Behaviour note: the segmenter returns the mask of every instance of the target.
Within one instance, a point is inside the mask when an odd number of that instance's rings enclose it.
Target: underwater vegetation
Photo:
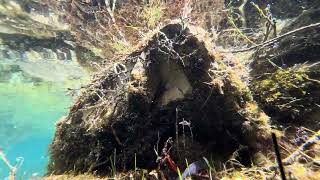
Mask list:
[[[295,1],[283,0],[256,1],[252,0],[152,0],[148,1],[124,0],[71,0],[51,1],[23,0],[1,0],[0,11],[0,48],[0,102],[8,105],[0,108],[0,136],[1,140],[0,159],[5,167],[0,169],[0,176],[9,179],[98,179],[255,179],[320,179],[320,39],[320,5],[318,0]],[[40,147],[35,151],[34,146]]]
[[[259,98],[260,97],[263,104],[272,108],[276,108],[277,111],[281,111],[282,115],[285,113],[292,117],[299,116],[308,112],[312,111],[316,105],[318,101],[317,97],[313,97],[314,95],[313,90],[320,88],[319,80],[310,78],[308,74],[311,73],[317,73],[317,70],[311,70],[305,65],[284,69],[280,69],[271,74],[264,77],[259,78],[259,81],[252,84],[253,88],[258,92],[264,92],[259,94]]]

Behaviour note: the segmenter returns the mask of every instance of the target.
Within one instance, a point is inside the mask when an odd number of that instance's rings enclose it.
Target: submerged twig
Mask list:
[[[312,145],[319,141],[320,141],[320,131],[318,131],[318,132],[303,144],[294,152],[288,157],[284,160],[285,164],[291,164],[295,161],[296,157],[307,149]]]
[[[309,24],[311,25],[301,27],[292,31],[290,31],[275,38],[269,40],[257,45],[255,45],[251,47],[243,49],[235,50],[226,51],[222,51],[220,52],[227,53],[236,53],[248,51],[253,50],[260,47],[262,48],[277,42],[281,39],[295,33],[311,28],[320,27],[320,21],[319,23]]]
[[[286,178],[283,165],[282,162],[280,153],[276,137],[275,133],[272,133],[272,138],[273,142],[276,155],[278,166],[280,171],[281,177],[282,180],[286,180]]]
[[[278,36],[277,35],[276,27],[276,23],[272,16],[270,9],[270,5],[268,5],[266,9],[265,8],[266,12],[266,14],[256,3],[252,2],[250,4],[254,7],[255,7],[261,17],[265,19],[267,21],[266,24],[266,31],[265,36],[263,42],[265,42],[268,38],[268,37],[271,32],[271,28],[272,28],[274,37]]]
[[[179,139],[178,124],[178,108],[176,108],[176,118],[175,116],[176,120],[175,128],[176,134],[176,138],[177,150],[179,153],[179,140],[177,139]]]
[[[17,164],[15,166],[11,165],[10,161],[9,161],[1,148],[0,149],[0,159],[2,159],[2,160],[6,165],[9,169],[10,171],[8,179],[11,180],[15,180],[16,178],[16,174],[18,169],[23,163],[24,159],[21,157],[17,158],[16,161],[17,159]]]
[[[303,152],[309,148],[311,146],[319,141],[320,141],[320,131],[318,131],[318,132],[303,144],[295,151],[289,156],[288,157],[284,159],[282,164],[286,166],[294,163],[297,157],[298,156],[302,154],[304,156],[306,156]],[[264,170],[271,171],[269,170],[274,170],[280,167],[278,166],[272,166]],[[317,163],[318,165],[318,162],[314,162]]]
[[[238,34],[250,43],[254,45],[256,45],[256,43],[255,43],[251,40],[248,38],[249,37],[245,35],[236,25],[230,17],[228,20],[229,22],[235,29]]]

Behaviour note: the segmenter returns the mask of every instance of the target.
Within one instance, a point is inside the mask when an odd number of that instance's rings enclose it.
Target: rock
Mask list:
[[[237,74],[235,66],[230,67],[225,64],[226,58],[213,52],[214,48],[206,32],[193,26],[182,27],[180,23],[170,23],[155,33],[152,37],[123,60],[113,66],[97,74],[95,79],[82,93],[64,120],[58,123],[54,139],[50,147],[50,162],[48,167],[49,173],[58,174],[72,171],[76,173],[93,172],[101,175],[110,172],[110,165],[114,164],[118,170],[134,169],[134,157],[136,156],[138,168],[154,169],[157,165],[155,149],[159,156],[163,156],[161,149],[166,150],[172,146],[172,150],[167,152],[180,167],[185,165],[185,157],[190,163],[199,160],[204,156],[211,156],[223,162],[242,144],[249,146],[248,151],[253,152],[261,150],[265,152],[269,143],[270,128],[268,122],[268,118],[252,99],[249,89]],[[115,162],[109,160],[115,157]]]

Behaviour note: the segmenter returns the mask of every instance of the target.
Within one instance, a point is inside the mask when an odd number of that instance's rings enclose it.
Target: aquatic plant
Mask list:
[[[309,133],[287,134],[288,124],[279,124],[277,120],[287,120],[280,115],[300,117],[306,112],[318,113],[319,65],[316,51],[318,47],[318,35],[312,31],[320,27],[319,23],[309,24],[295,29],[268,40],[271,33],[277,34],[271,6],[266,9],[264,1],[249,4],[248,0],[238,1],[206,0],[166,1],[162,0],[144,1],[121,1],[67,0],[50,2],[50,6],[57,11],[66,12],[60,14],[70,25],[72,41],[75,47],[82,47],[88,51],[82,53],[81,62],[85,64],[92,63],[97,71],[90,84],[74,90],[82,92],[68,112],[69,114],[58,122],[55,137],[50,147],[51,162],[48,167],[48,178],[85,179],[95,179],[90,173],[104,177],[138,179],[145,178],[162,179],[166,176],[178,177],[182,179],[193,175],[198,176],[197,166],[204,170],[204,177],[211,179],[266,179],[272,177],[279,178],[279,163],[275,165],[274,160],[282,155],[288,178],[316,177],[319,155],[318,144],[319,140],[318,129]],[[254,16],[261,18],[256,24],[267,22],[264,36],[261,30],[264,25],[252,28],[249,21],[248,8],[255,11]],[[276,148],[277,155],[272,151],[271,136],[276,132],[280,148]],[[251,57],[243,56],[237,58],[228,52],[255,51]],[[297,38],[295,44],[298,49],[279,48]],[[232,46],[231,50],[221,50],[220,46],[215,45],[217,38],[227,47]],[[312,54],[308,56],[304,53],[300,56],[303,60],[296,57],[295,50]],[[8,13],[8,17],[22,18],[14,12]],[[233,51],[238,46],[251,46],[251,47]],[[0,6],[0,10],[8,11],[8,7]],[[212,157],[216,160],[209,162],[205,157]],[[308,30],[310,36],[300,35]],[[255,61],[257,66],[250,64],[251,60]],[[306,120],[300,123],[306,126]],[[311,51],[304,51],[307,46]],[[186,172],[179,171],[186,167]],[[259,44],[260,39],[266,41]]]
[[[309,76],[312,72],[314,73],[318,70],[312,69],[313,65],[297,65],[292,67],[284,69],[280,68],[273,73],[264,75],[252,81],[252,87],[259,97],[262,103],[267,107],[277,108],[279,111],[284,112],[293,116],[300,116],[306,112],[310,111],[310,108],[314,107],[317,100],[312,98],[312,93],[310,92],[313,88],[320,87],[320,83],[318,80],[310,78]]]
[[[148,3],[149,4],[144,5],[142,13],[143,18],[147,23],[148,28],[153,28],[157,25],[158,25],[160,21],[163,16],[165,7],[164,8],[164,4],[160,1],[162,0],[153,0]]]
[[[252,2],[250,2],[251,5],[256,8],[259,14],[266,22],[265,21],[266,27],[265,32],[265,36],[263,41],[266,41],[268,38],[272,30],[273,36],[274,37],[278,36],[277,35],[277,31],[276,20],[274,19],[273,18],[270,7],[271,6],[269,3],[265,9],[265,11],[260,8],[256,3]]]

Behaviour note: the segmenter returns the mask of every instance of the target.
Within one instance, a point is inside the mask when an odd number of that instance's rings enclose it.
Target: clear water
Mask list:
[[[53,137],[54,131],[54,125],[57,120],[67,113],[67,108],[71,105],[71,100],[63,90],[53,84],[46,84],[34,85],[31,83],[17,84],[1,83],[0,88],[0,143],[3,150],[6,154],[11,164],[15,164],[18,157],[24,158],[24,161],[22,165],[18,170],[18,177],[23,177],[23,179],[27,179],[32,176],[43,175],[48,161],[47,152],[48,146]],[[5,165],[4,163],[0,162],[0,179],[3,179],[8,176],[9,169]]]
[[[6,155],[12,165],[17,163],[16,158],[22,157],[24,160],[22,165],[18,170],[17,179],[29,179],[32,177],[39,177],[45,173],[48,160],[48,146],[52,140],[55,128],[55,122],[63,116],[67,114],[69,106],[71,105],[72,101],[71,97],[68,96],[65,90],[68,85],[61,83],[50,83],[46,82],[42,83],[23,82],[15,81],[13,82],[0,82],[0,147]],[[0,159],[0,180],[8,178],[9,169]]]

